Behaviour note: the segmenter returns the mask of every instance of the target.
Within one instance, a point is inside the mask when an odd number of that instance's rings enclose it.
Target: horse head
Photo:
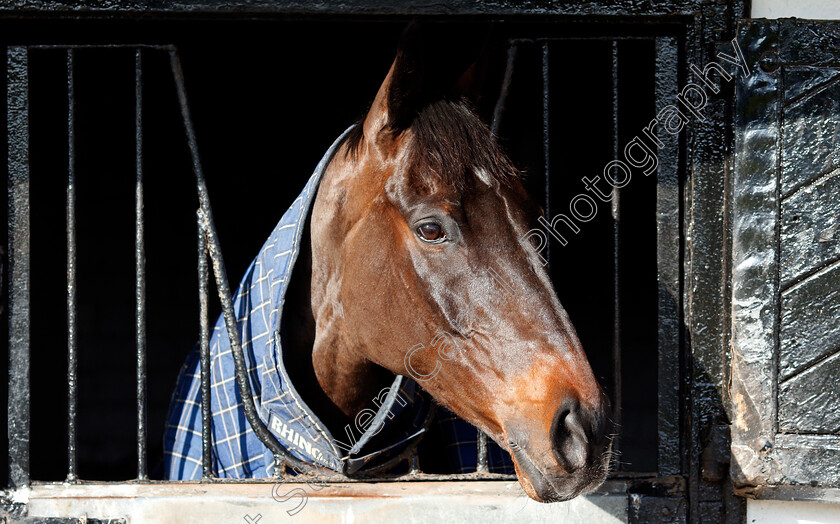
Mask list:
[[[363,122],[354,130],[324,173],[311,218],[312,265],[311,304],[317,326],[312,361],[321,388],[342,412],[350,416],[375,394],[385,370],[415,378],[436,400],[483,431],[512,454],[520,484],[531,498],[543,502],[566,500],[600,485],[607,475],[611,446],[608,402],[591,369],[571,321],[559,301],[540,256],[526,238],[541,210],[524,189],[520,176],[464,95],[474,93],[475,66],[451,76],[456,67],[430,48],[421,30],[409,30]]]

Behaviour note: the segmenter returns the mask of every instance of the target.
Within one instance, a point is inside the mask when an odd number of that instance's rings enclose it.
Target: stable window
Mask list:
[[[17,513],[57,510],[62,501],[88,499],[95,485],[104,498],[132,497],[132,503],[114,503],[101,518],[143,514],[142,501],[175,488],[157,483],[164,420],[178,368],[199,337],[199,279],[196,272],[196,161],[200,161],[230,282],[233,286],[334,137],[359,116],[382,82],[406,18],[391,18],[384,7],[376,18],[239,19],[216,16],[201,20],[174,17],[132,21],[134,12],[113,20],[6,20],[6,122],[8,130],[8,291],[10,486],[41,488],[29,505],[11,493],[4,507]],[[685,240],[684,230],[698,216],[716,214],[685,195],[686,135],[659,133],[658,168],[647,177],[634,169],[633,180],[585,216],[575,205],[578,195],[593,195],[582,178],[600,175],[665,106],[673,104],[689,60],[705,56],[686,51],[689,40],[707,38],[688,23],[693,10],[672,18],[673,5],[651,11],[623,12],[609,20],[571,9],[551,19],[515,9],[499,13],[508,48],[506,82],[493,125],[545,211],[545,253],[559,298],[571,316],[597,376],[609,394],[620,429],[613,475],[591,500],[618,518],[642,519],[650,511],[686,517],[697,500],[686,504],[690,490],[697,489],[700,438],[685,397],[697,394],[690,374],[694,357],[682,325],[694,326],[684,317],[685,283]],[[346,493],[385,497],[409,479],[431,500],[451,494],[436,481],[475,481],[463,493],[481,507],[481,490],[509,486],[514,478],[483,472],[484,439],[478,439],[478,472],[453,478],[424,472],[423,444],[410,476],[385,475],[376,483],[328,488],[318,496]],[[275,207],[251,207],[247,196],[252,183],[277,196]],[[463,23],[481,10],[473,5],[445,23]],[[232,496],[249,496],[254,485],[224,485]],[[192,497],[197,486],[184,484],[174,497]],[[574,228],[552,219],[560,214],[577,217]],[[218,300],[209,301],[209,321],[220,313]],[[723,28],[731,22],[731,12],[714,20]],[[714,122],[725,122],[725,112],[709,115]],[[179,88],[187,95],[189,107],[179,103]],[[73,517],[84,501],[60,516]],[[271,489],[264,484],[264,498],[271,501]]]

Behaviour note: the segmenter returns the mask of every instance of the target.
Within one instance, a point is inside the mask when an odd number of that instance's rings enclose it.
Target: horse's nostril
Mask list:
[[[551,435],[553,451],[560,465],[570,473],[584,467],[589,459],[590,451],[595,442],[592,442],[592,426],[591,421],[586,420],[586,414],[581,411],[578,403],[566,402],[558,411],[552,424]]]

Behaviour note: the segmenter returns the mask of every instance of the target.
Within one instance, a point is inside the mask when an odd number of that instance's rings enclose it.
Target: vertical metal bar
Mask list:
[[[494,107],[494,111],[491,126],[491,130],[494,135],[498,134],[501,118],[510,88],[515,61],[518,50],[518,44],[510,43],[507,52],[507,60],[502,84],[498,98]]]
[[[8,414],[9,480],[11,488],[21,488],[30,485],[30,276],[30,217],[29,128],[29,100],[28,51],[26,47],[9,47],[7,53],[7,125],[8,147],[8,253],[10,280],[9,293],[9,353]]]
[[[513,69],[517,51],[517,44],[511,44],[508,48],[506,66],[502,86],[498,98],[494,107],[494,111],[491,126],[491,131],[495,136],[498,132],[502,115],[512,79]],[[484,473],[488,472],[487,447],[487,435],[483,432],[477,429],[478,434],[477,441],[477,463],[476,472],[480,473]]]
[[[202,419],[202,458],[203,478],[209,479],[212,473],[211,464],[211,399],[210,376],[210,354],[209,298],[208,290],[209,282],[209,269],[207,259],[206,236],[199,214],[198,229],[198,266],[199,288],[200,326],[200,352]]]
[[[76,269],[76,227],[75,216],[76,196],[75,163],[75,57],[73,48],[66,51],[68,112],[67,116],[68,156],[67,161],[68,165],[66,198],[67,268],[67,340],[68,362],[67,378],[68,396],[68,464],[67,481],[77,480],[77,442],[76,429],[77,407],[77,292]]]
[[[409,475],[416,475],[421,473],[419,465],[418,453],[416,447],[413,447],[410,452],[409,457]]]
[[[658,470],[661,476],[680,474],[680,467],[680,332],[681,327],[680,316],[681,293],[680,278],[680,228],[679,137],[663,131],[655,133],[664,144],[658,150],[656,214],[657,228],[658,320]],[[673,37],[658,37],[655,42],[656,83],[655,88],[656,114],[673,101],[678,91],[679,60],[677,39]]]
[[[257,414],[246,370],[246,366],[241,344],[241,339],[233,306],[232,297],[222,254],[217,236],[208,194],[198,152],[197,142],[189,111],[180,59],[175,48],[170,48],[170,64],[176,88],[188,145],[190,151],[200,204],[199,220],[207,237],[207,248],[212,264],[215,281],[231,346],[231,352],[235,366],[237,383],[242,401],[244,414],[251,427],[262,443],[271,450],[275,458],[275,468],[281,467],[284,459],[288,465],[296,467],[304,471],[318,471],[314,467],[289,455],[268,430]]]
[[[613,260],[614,264],[613,281],[613,330],[612,351],[614,367],[613,380],[614,397],[613,402],[613,416],[616,427],[621,429],[622,419],[622,379],[621,326],[619,259],[620,227],[620,189],[616,187],[612,192],[611,205],[611,211],[613,222]],[[611,52],[612,58],[612,96],[613,140],[613,160],[619,160],[619,124],[618,113],[619,109],[618,74],[618,41],[613,40]],[[613,449],[620,451],[620,431],[617,431],[613,441]]]
[[[550,220],[551,215],[550,206],[550,119],[549,111],[550,109],[549,96],[550,89],[549,78],[549,43],[545,40],[542,44],[542,87],[543,135],[544,175],[545,192],[544,209],[545,216]],[[545,248],[546,258],[550,272],[551,266],[551,242],[548,242]]]
[[[142,61],[141,48],[136,48],[135,53],[135,153],[136,182],[135,187],[135,259],[136,263],[135,286],[135,314],[136,353],[137,439],[137,479],[142,480],[147,479],[146,448],[146,313],[146,285],[144,231],[143,158],[142,97]]]
[[[487,447],[487,437],[485,433],[478,429],[476,429],[478,434],[477,447],[477,463],[476,472],[480,473],[484,473],[488,472]]]
[[[273,477],[276,478],[286,478],[287,474],[287,470],[286,457],[283,455],[275,458],[275,467]]]

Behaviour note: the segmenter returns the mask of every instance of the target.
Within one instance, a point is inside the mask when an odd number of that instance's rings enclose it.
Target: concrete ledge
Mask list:
[[[840,504],[794,501],[768,500],[747,500],[747,523],[778,524],[830,524],[840,522]]]
[[[302,483],[217,483],[79,484],[53,484],[33,485],[27,496],[30,517],[125,518],[132,523],[207,523],[211,522],[242,523],[311,522],[345,524],[388,521],[404,523],[415,522],[457,522],[483,524],[518,522],[611,523],[627,522],[627,499],[622,482],[607,483],[598,493],[561,503],[547,504],[536,503],[527,497],[515,481],[424,482],[336,483],[324,487]]]

